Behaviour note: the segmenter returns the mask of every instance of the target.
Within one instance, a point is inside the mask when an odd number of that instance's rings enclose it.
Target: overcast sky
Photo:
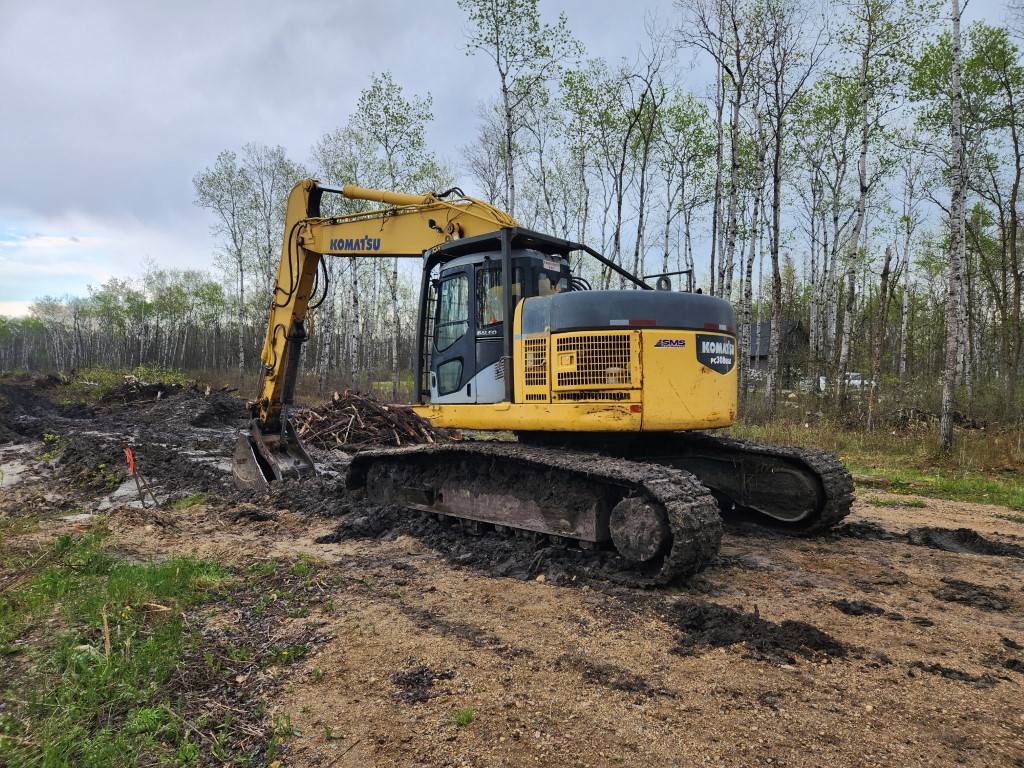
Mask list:
[[[316,138],[344,124],[372,73],[390,71],[408,98],[431,93],[435,120],[428,133],[429,146],[457,170],[459,149],[473,140],[476,105],[497,92],[497,74],[484,57],[466,57],[464,24],[455,1],[359,0],[0,0],[0,256],[0,315],[24,314],[32,300],[44,296],[83,295],[112,277],[141,277],[147,258],[164,268],[211,267],[213,244],[208,213],[195,207],[192,177],[213,163],[221,149],[239,150],[247,142],[284,146],[292,159],[306,163]],[[664,26],[675,18],[671,0],[540,0],[542,13],[552,18],[564,10],[571,30],[591,54],[613,61],[634,57],[645,36],[645,15],[654,14]],[[984,17],[985,8],[997,8],[988,21],[999,22],[1001,0],[971,0],[968,18]],[[468,178],[458,180],[473,195]]]

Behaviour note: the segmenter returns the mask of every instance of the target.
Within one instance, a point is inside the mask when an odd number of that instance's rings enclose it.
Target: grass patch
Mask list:
[[[75,540],[68,535],[57,540],[49,564],[0,597],[0,645],[13,662],[0,667],[0,764],[12,766],[79,766],[192,765],[201,755],[195,728],[183,720],[174,703],[162,694],[187,648],[197,641],[182,619],[184,610],[207,599],[210,590],[226,582],[229,576],[215,564],[182,557],[147,565],[120,561],[102,551],[103,531]]]
[[[995,514],[994,517],[1005,520],[1017,523],[1024,524],[1024,515],[1000,514]]]
[[[197,492],[176,500],[169,505],[169,509],[174,510],[185,510],[205,503],[207,499],[207,494],[202,492]]]
[[[882,469],[891,489],[894,493],[909,493],[927,497],[1004,506],[1013,509],[1024,509],[1024,481],[1015,476],[988,475],[975,472],[965,472],[954,469],[946,470],[937,468],[932,470],[898,469]],[[854,474],[879,474],[880,469],[877,465],[871,466],[849,461],[848,466]]]
[[[872,497],[867,500],[868,505],[879,507],[901,507],[924,508],[928,505],[920,499],[912,498],[903,499],[899,498],[884,498]]]
[[[469,708],[464,708],[453,712],[450,718],[450,722],[454,723],[458,727],[463,727],[467,726],[473,722],[475,718],[475,714],[473,710]]]

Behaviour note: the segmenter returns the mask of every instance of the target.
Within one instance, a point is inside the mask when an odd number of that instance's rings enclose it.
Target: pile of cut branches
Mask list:
[[[319,409],[306,408],[296,409],[291,418],[303,443],[323,449],[344,448],[354,450],[367,447],[396,446],[442,442],[452,439],[447,431],[436,429],[406,406],[384,404],[367,395],[347,390],[343,394],[335,393],[332,402]]]

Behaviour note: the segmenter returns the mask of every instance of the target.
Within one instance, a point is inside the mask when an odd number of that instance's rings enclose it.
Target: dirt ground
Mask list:
[[[874,499],[909,499],[860,490],[853,512],[833,534],[810,539],[786,538],[746,524],[729,524],[717,563],[687,584],[660,590],[634,590],[602,579],[587,553],[489,534],[481,537],[345,495],[342,452],[314,452],[323,475],[301,484],[287,483],[264,497],[235,492],[229,475],[234,436],[246,417],[238,399],[191,390],[127,393],[94,406],[62,405],[59,385],[34,381],[0,386],[0,516],[8,520],[6,546],[40,551],[56,536],[103,523],[125,557],[158,558],[185,553],[234,565],[285,562],[299,578],[266,582],[265,592],[203,612],[204,633],[242,634],[261,624],[253,606],[290,605],[264,627],[267,643],[295,649],[300,661],[263,666],[235,678],[273,681],[266,721],[287,724],[282,766],[1024,766],[1024,526],[1005,508],[923,499],[924,506],[878,506]],[[138,466],[162,505],[143,509],[124,468],[124,444],[132,445]],[[203,492],[204,503],[172,511],[172,500]],[[244,691],[237,691],[232,706],[246,708]],[[10,574],[0,563],[0,589]]]

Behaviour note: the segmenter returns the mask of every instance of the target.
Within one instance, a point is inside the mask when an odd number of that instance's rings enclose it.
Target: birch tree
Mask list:
[[[450,185],[450,176],[426,148],[425,127],[432,119],[432,96],[406,98],[402,89],[389,72],[372,76],[370,86],[361,93],[350,126],[369,149],[364,169],[370,178],[362,182],[366,186],[402,191],[436,189]],[[392,327],[391,349],[392,399],[398,400],[400,370],[399,343],[403,332],[399,291],[399,275],[398,258],[392,258],[390,274],[386,274],[390,296]]]
[[[884,165],[873,173],[870,162],[879,162],[878,154],[869,159],[873,144],[877,146],[892,114],[905,103],[905,84],[909,76],[909,66],[922,31],[935,7],[931,2],[920,3],[910,0],[846,0],[843,4],[849,18],[839,35],[842,45],[853,61],[850,75],[856,83],[859,125],[859,143],[857,169],[858,191],[853,229],[846,243],[846,267],[847,273],[845,310],[842,314],[840,350],[833,386],[836,400],[841,403],[845,395],[845,378],[849,365],[858,262],[867,213],[868,198],[885,171]]]
[[[959,0],[951,0],[951,32],[950,107],[950,212],[949,283],[947,298],[947,324],[939,436],[940,445],[946,450],[951,449],[953,441],[953,413],[956,379],[958,343],[958,323],[962,276],[961,272],[965,219],[963,171],[963,144],[961,130],[961,94],[960,9]]]
[[[768,0],[759,10],[760,24],[767,42],[757,72],[758,85],[763,91],[770,135],[771,175],[771,205],[770,250],[772,270],[772,304],[773,308],[769,346],[766,398],[767,414],[773,415],[779,382],[779,360],[781,340],[782,288],[780,253],[782,218],[783,157],[788,149],[788,137],[793,108],[820,61],[825,49],[825,38],[821,29],[810,43],[803,42],[804,37],[810,31],[807,10],[791,0]]]
[[[294,184],[308,175],[308,171],[288,158],[283,146],[270,147],[262,144],[248,143],[243,146],[241,163],[253,187],[253,213],[255,229],[250,241],[268,304],[272,299],[273,288],[281,252],[282,235],[287,198]]]
[[[519,140],[527,114],[526,103],[546,87],[546,83],[557,78],[559,65],[568,57],[576,54],[581,49],[570,34],[564,13],[554,26],[541,22],[537,0],[458,0],[458,5],[467,17],[468,54],[479,53],[493,61],[498,73],[502,124],[501,155],[504,161],[507,209],[514,217],[517,203],[516,168],[520,152]]]
[[[740,164],[739,149],[742,126],[741,111],[748,97],[749,78],[765,44],[765,39],[752,12],[753,4],[742,0],[676,0],[676,6],[682,14],[682,20],[676,31],[677,41],[683,46],[702,51],[711,57],[719,69],[723,82],[725,99],[729,107],[729,173],[725,217],[724,249],[718,260],[718,279],[713,292],[725,298],[731,298],[738,229],[739,179]]]
[[[246,273],[251,261],[250,247],[255,231],[256,195],[251,175],[246,168],[238,163],[236,153],[226,150],[219,154],[213,166],[196,175],[192,181],[197,195],[196,204],[214,213],[214,223],[210,226],[217,243],[217,258],[234,271],[237,303],[237,328],[238,374],[240,378],[244,375],[246,354],[245,333],[245,291]]]

